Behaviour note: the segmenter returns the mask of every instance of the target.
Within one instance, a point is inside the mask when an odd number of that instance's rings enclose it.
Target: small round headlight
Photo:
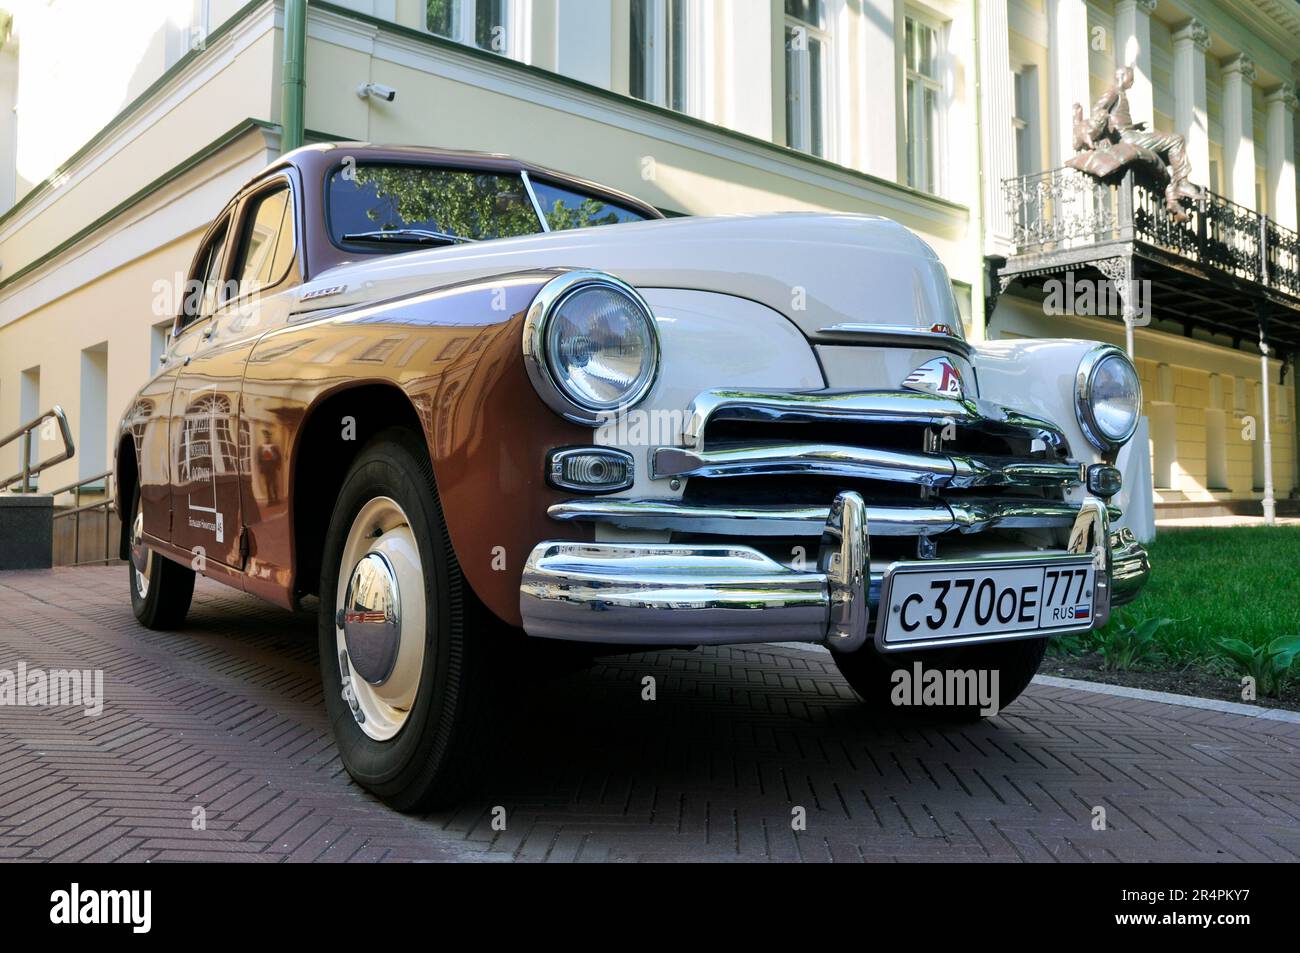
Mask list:
[[[657,373],[659,354],[657,330],[650,309],[634,289],[610,275],[593,272],[569,272],[548,282],[539,292],[525,321],[523,349],[534,387],[552,408],[570,420],[593,425],[606,421],[610,413],[636,405],[649,391]]]
[[[1080,363],[1077,376],[1076,409],[1079,421],[1086,436],[1103,453],[1115,452],[1132,437],[1137,427],[1141,411],[1141,388],[1136,370],[1123,352],[1108,345],[1089,351]]]

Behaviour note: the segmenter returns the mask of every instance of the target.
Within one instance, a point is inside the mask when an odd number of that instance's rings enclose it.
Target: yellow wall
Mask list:
[[[108,392],[105,412],[106,446],[110,447],[117,423],[131,396],[150,375],[152,325],[163,318],[154,317],[151,307],[156,293],[152,285],[157,279],[187,269],[198,237],[197,233],[171,243],[38,310],[0,332],[0,415],[5,431],[18,423],[21,370],[39,365],[42,411],[57,402],[67,411],[75,439],[79,433],[83,416],[80,398],[81,350],[106,341],[108,354]],[[47,470],[40,477],[40,486],[47,490],[72,482],[79,477],[82,460],[75,458]],[[8,476],[20,465],[16,446],[0,451],[0,469]],[[54,456],[61,444],[42,444],[39,457]]]

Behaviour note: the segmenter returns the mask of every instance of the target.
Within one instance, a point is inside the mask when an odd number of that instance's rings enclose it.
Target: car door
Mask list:
[[[284,454],[263,425],[256,434],[241,410],[241,391],[245,366],[256,339],[282,319],[287,308],[279,291],[294,273],[296,236],[295,205],[289,176],[281,173],[258,183],[242,196],[232,217],[226,260],[216,272],[221,277],[211,301],[211,316],[200,332],[201,343],[180,371],[173,399],[177,436],[177,473],[174,506],[176,510],[174,541],[195,552],[200,546],[207,558],[241,570],[247,553],[243,537],[247,506],[286,507]],[[262,501],[250,497],[246,490],[255,475],[268,491]]]

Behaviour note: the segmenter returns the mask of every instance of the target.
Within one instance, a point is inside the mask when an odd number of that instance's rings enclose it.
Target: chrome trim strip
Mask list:
[[[1040,439],[1060,456],[1069,456],[1069,446],[1063,432],[1051,422],[979,399],[960,400],[907,390],[836,391],[734,390],[720,388],[703,391],[691,403],[683,436],[685,445],[700,450],[706,426],[714,419],[725,420],[784,422],[849,421],[856,420],[881,423],[944,425],[952,423],[986,432]]]
[[[588,521],[629,529],[688,532],[709,535],[732,535],[746,537],[816,536],[822,533],[830,511],[829,506],[713,506],[690,504],[669,500],[584,499],[559,502],[548,507],[548,515],[559,522]],[[878,508],[867,508],[874,533],[881,533],[876,514]]]
[[[533,185],[531,179],[527,170],[521,170],[520,175],[533,208],[538,218],[543,232],[550,232],[551,228],[538,199]]]
[[[993,486],[998,485],[1070,486],[1082,484],[1080,467],[1071,463],[1003,458],[984,458],[968,455],[949,455],[955,470],[954,478],[948,485],[955,487]]]
[[[833,341],[846,341],[858,344],[900,345],[949,352],[970,360],[975,352],[973,346],[964,340],[955,336],[931,331],[927,329],[883,324],[853,323],[838,323],[818,329],[814,343],[822,343],[821,338],[827,338]]]
[[[673,500],[583,499],[552,504],[547,514],[558,521],[588,521],[628,529],[670,531],[738,537],[794,537],[819,535],[830,515],[829,506],[744,506],[691,504]],[[1079,507],[1067,502],[963,498],[904,505],[864,505],[872,535],[886,536],[938,535],[953,531],[973,533],[990,528],[1061,528],[1073,526]],[[1120,511],[1112,509],[1112,517],[1118,517]]]
[[[947,457],[856,446],[812,443],[780,443],[758,446],[747,446],[709,452],[667,447],[655,448],[651,455],[651,477],[655,479],[670,477],[727,477],[793,474],[816,474],[886,481],[906,481],[934,487],[948,485],[956,475],[953,461]]]
[[[923,486],[964,488],[999,485],[1073,486],[1080,483],[1080,470],[1076,464],[901,451],[848,445],[816,443],[776,443],[705,451],[671,447],[656,447],[651,454],[651,478],[682,477],[718,478],[765,475],[830,475],[844,478],[916,483]]]

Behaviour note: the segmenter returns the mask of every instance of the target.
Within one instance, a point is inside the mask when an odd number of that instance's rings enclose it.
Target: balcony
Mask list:
[[[1003,181],[1003,192],[1012,224],[1013,251],[996,271],[1000,291],[1013,282],[1039,289],[1044,281],[1073,271],[1076,279],[1100,275],[1127,289],[1126,279],[1150,281],[1150,318],[1155,322],[1175,322],[1188,337],[1196,330],[1228,336],[1237,343],[1258,338],[1262,324],[1271,347],[1291,354],[1300,348],[1300,235],[1218,194],[1206,192],[1203,201],[1186,207],[1187,221],[1178,221],[1165,206],[1163,188],[1142,169],[1130,169],[1112,179],[1100,180],[1066,167]]]

